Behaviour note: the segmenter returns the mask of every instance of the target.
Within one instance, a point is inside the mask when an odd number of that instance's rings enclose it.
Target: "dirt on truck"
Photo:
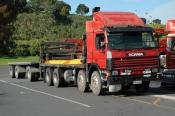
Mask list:
[[[10,69],[10,73],[13,78],[25,77],[32,81],[38,80],[39,78],[44,80],[48,86],[53,85],[57,87],[73,84],[78,86],[79,91],[84,92],[91,90],[94,94],[98,95],[102,94],[106,91],[111,92],[117,92],[123,90],[128,90],[132,86],[134,86],[137,92],[145,92],[151,87],[160,87],[161,82],[161,78],[158,72],[160,67],[159,60],[158,47],[153,35],[153,29],[145,26],[143,22],[138,16],[133,13],[127,12],[101,12],[99,7],[95,7],[93,11],[93,21],[86,21],[86,33],[80,40],[71,39],[63,41],[44,42],[41,48],[40,57],[40,61],[37,63],[30,63],[32,62],[22,63],[19,62],[15,63],[9,63]]]

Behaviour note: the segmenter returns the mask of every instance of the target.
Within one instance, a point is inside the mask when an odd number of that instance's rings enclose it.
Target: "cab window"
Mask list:
[[[104,34],[99,34],[97,35],[96,36],[95,42],[96,46],[96,49],[104,49],[105,47],[104,42],[105,44],[105,38]]]

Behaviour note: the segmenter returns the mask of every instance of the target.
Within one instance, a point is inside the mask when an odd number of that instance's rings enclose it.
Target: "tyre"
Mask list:
[[[144,93],[148,91],[149,89],[149,82],[144,82],[141,84],[135,85],[136,92],[139,93]]]
[[[96,95],[101,95],[103,92],[101,79],[99,74],[98,71],[94,71],[92,74],[91,79],[91,88],[92,92]]]
[[[60,73],[61,73],[59,68],[55,68],[57,69],[54,69],[53,74],[53,85],[56,87],[61,87],[63,84],[63,80],[64,80]]]
[[[35,73],[31,71],[31,67],[29,66],[27,66],[26,69],[26,78],[31,82],[35,81],[36,80],[35,77]]]
[[[15,66],[15,78],[17,79],[25,77],[25,70],[24,72],[25,68],[19,66]],[[21,69],[22,71],[23,72],[20,71]]]
[[[51,68],[47,68],[46,70],[45,77],[46,84],[49,86],[52,86],[53,85],[52,74],[52,69]]]
[[[87,81],[86,77],[85,72],[84,70],[80,70],[78,73],[77,81],[77,85],[80,92],[86,92],[88,90]]]
[[[11,78],[15,78],[15,67],[14,66],[10,66],[9,69],[9,73],[11,77]]]

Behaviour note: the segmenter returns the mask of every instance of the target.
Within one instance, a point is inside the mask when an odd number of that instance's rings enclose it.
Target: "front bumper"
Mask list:
[[[164,82],[171,83],[175,83],[175,70],[165,70],[167,71],[163,71],[162,74],[162,81]]]
[[[133,75],[119,76],[109,76],[107,79],[107,81],[109,85],[124,84],[130,84],[134,82],[135,81],[143,81],[141,82],[150,81],[162,81],[161,75],[159,74],[154,73],[156,74],[151,74],[151,76],[150,77],[146,77],[143,75]]]

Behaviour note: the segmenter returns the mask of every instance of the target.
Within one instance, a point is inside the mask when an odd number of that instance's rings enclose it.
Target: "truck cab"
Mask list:
[[[86,32],[87,54],[87,61],[89,73],[89,77],[94,72],[92,71],[97,70],[101,78],[103,86],[107,86],[110,92],[117,91],[123,89],[128,89],[131,85],[135,85],[136,91],[147,91],[149,87],[160,87],[160,78],[157,74],[159,70],[158,46],[153,36],[153,29],[149,27],[146,27],[141,19],[133,13],[127,12],[93,12],[93,20],[86,22]],[[96,82],[91,79],[91,83],[89,84],[93,84],[92,82]]]
[[[166,44],[166,46],[164,46],[164,49],[160,50],[161,57],[162,71],[163,78],[163,82],[168,83],[175,84],[175,20],[168,20],[166,26],[164,34],[165,32],[166,34],[166,41],[165,41],[161,43],[160,42],[160,46],[164,44]]]

